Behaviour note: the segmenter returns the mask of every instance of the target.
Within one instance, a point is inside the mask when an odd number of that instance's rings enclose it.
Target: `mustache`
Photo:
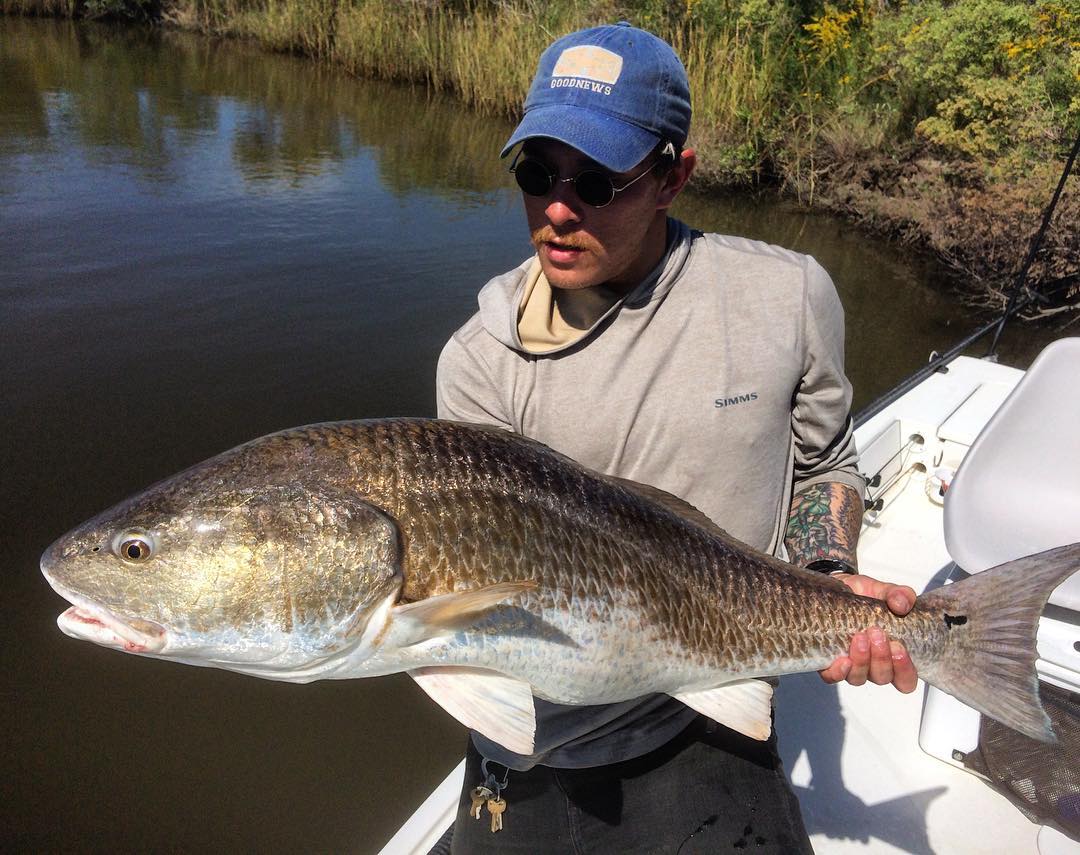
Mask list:
[[[539,247],[542,243],[552,242],[566,248],[589,251],[598,249],[595,242],[585,235],[579,234],[560,235],[549,225],[544,225],[532,231],[531,238],[533,245]]]

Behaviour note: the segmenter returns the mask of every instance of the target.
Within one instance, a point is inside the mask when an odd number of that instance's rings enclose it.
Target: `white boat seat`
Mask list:
[[[1080,338],[1066,338],[1051,344],[1040,354],[1022,379],[983,429],[964,458],[946,494],[944,506],[944,531],[947,548],[954,561],[969,574],[1054,547],[1080,541]],[[1080,612],[1080,573],[1059,586],[1049,600],[1051,604]]]

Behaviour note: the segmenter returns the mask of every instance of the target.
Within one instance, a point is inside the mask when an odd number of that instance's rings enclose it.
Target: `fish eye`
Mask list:
[[[132,539],[124,542],[121,546],[121,552],[123,557],[133,561],[140,561],[150,557],[151,550],[148,544],[144,541],[137,539]]]
[[[142,563],[150,559],[154,553],[152,538],[147,534],[140,532],[127,532],[116,538],[114,550],[120,558],[130,563]]]

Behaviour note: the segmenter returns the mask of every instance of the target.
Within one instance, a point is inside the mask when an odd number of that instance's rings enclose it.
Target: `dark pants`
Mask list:
[[[683,855],[732,851],[749,855],[812,853],[797,802],[785,778],[773,737],[761,744],[700,717],[677,738],[647,755],[617,764],[583,769],[560,769],[538,766],[527,772],[509,771],[502,831],[491,833],[488,809],[484,808],[478,821],[468,815],[470,790],[482,781],[481,757],[469,740],[464,787],[453,834],[452,853],[462,855],[477,853],[621,853],[663,853]],[[501,779],[505,768],[494,763],[488,766]]]

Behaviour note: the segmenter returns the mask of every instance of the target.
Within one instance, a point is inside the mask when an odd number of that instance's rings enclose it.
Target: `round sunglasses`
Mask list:
[[[572,178],[562,178],[543,161],[529,156],[522,156],[520,152],[509,168],[521,190],[530,196],[541,197],[550,193],[556,182],[572,184],[577,195],[582,202],[594,208],[604,208],[614,200],[617,193],[624,191],[650,173],[661,162],[657,159],[645,171],[622,186],[616,186],[608,173],[595,169],[585,169]]]

